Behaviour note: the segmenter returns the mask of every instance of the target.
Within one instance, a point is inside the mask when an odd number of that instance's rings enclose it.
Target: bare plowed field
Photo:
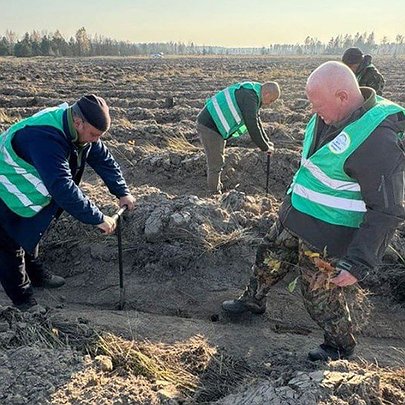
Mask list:
[[[220,311],[221,301],[239,295],[248,279],[256,247],[274,220],[278,207],[298,165],[304,128],[310,113],[304,90],[306,78],[325,59],[295,58],[266,58],[80,59],[0,59],[0,130],[42,108],[74,101],[84,94],[93,93],[106,98],[114,124],[104,140],[121,166],[137,204],[134,211],[125,214],[122,227],[126,303],[123,311],[116,310],[119,297],[117,240],[115,236],[105,237],[91,227],[79,223],[68,215],[63,215],[42,240],[41,250],[46,266],[68,280],[60,290],[36,290],[36,297],[49,309],[45,315],[23,315],[9,308],[6,295],[0,291],[0,404],[178,404],[182,403],[263,404],[399,404],[405,402],[405,309],[402,302],[404,287],[397,283],[404,268],[403,228],[399,230],[381,268],[377,270],[366,286],[370,290],[371,314],[359,340],[357,355],[352,361],[312,364],[306,360],[307,351],[322,342],[322,333],[306,313],[298,289],[291,294],[286,287],[298,274],[290,274],[270,292],[266,315],[228,319]],[[265,196],[266,158],[247,137],[229,142],[223,178],[225,192],[220,196],[208,196],[205,190],[205,157],[195,129],[195,120],[207,97],[231,83],[246,80],[262,81],[277,80],[283,95],[270,109],[262,110],[261,118],[276,148],[270,167],[270,194]],[[375,60],[386,79],[386,97],[405,105],[405,73],[403,60],[388,58]],[[117,211],[117,203],[94,172],[88,169],[81,186],[107,215]],[[177,383],[169,372],[153,373],[145,366],[133,367],[134,345],[140,343],[139,351],[159,360],[157,368],[172,361],[184,371],[169,369],[188,382]],[[112,332],[114,344],[109,346],[107,337],[99,347],[93,340]],[[168,108],[168,98],[174,98],[174,107]]]

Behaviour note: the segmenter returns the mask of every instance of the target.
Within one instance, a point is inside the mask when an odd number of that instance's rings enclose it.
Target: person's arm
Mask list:
[[[358,181],[367,210],[364,217],[364,221],[356,232],[354,237],[347,250],[347,254],[341,261],[341,265],[336,266],[341,269],[347,271],[360,280],[366,277],[370,269],[379,264],[384,253],[397,227],[405,218],[405,212],[403,204],[405,157],[398,141],[396,131],[386,126],[380,126],[370,136],[346,162],[345,169],[348,174]]]
[[[115,160],[105,145],[100,140],[92,144],[87,159],[87,163],[91,166],[104,182],[112,194],[119,198],[130,195],[130,192],[123,176],[119,165]]]
[[[19,131],[14,137],[13,141],[16,151],[20,150],[24,152],[23,158],[35,167],[49,193],[58,206],[80,221],[87,224],[98,225],[104,222],[104,217],[101,211],[86,197],[78,186],[74,183],[68,161],[69,150],[69,145],[63,134],[51,127],[30,127]]]
[[[253,90],[245,89],[242,88],[236,91],[235,96],[245,124],[252,140],[262,151],[268,151],[273,149],[273,144],[268,137],[262,126],[258,113],[259,107],[258,103],[259,103],[257,96]]]

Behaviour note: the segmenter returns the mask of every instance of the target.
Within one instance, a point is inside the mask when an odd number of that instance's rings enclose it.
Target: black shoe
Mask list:
[[[53,288],[58,288],[64,285],[66,280],[62,277],[53,274],[46,270],[43,270],[40,274],[35,276],[31,278],[31,283],[34,287]]]
[[[314,361],[327,361],[332,360],[334,361],[342,359],[348,359],[354,354],[354,349],[348,350],[338,349],[333,347],[326,344],[321,344],[318,348],[311,350],[308,354],[309,360]]]
[[[28,296],[25,300],[17,304],[14,304],[14,307],[18,309],[22,312],[39,313],[45,313],[46,309],[40,305],[38,303],[34,297],[32,296]]]
[[[241,314],[246,312],[250,312],[254,314],[261,314],[265,313],[266,309],[266,299],[258,300],[248,297],[250,298],[243,298],[231,300],[224,301],[222,304],[223,311],[234,314]]]

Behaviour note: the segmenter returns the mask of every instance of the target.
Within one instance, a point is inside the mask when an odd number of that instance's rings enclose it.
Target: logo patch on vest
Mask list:
[[[350,145],[350,138],[348,134],[344,132],[341,132],[335,139],[330,142],[328,148],[329,146],[330,151],[335,154],[340,154],[346,151]]]

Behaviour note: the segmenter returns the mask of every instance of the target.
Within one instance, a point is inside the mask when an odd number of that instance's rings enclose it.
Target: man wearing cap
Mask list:
[[[342,57],[342,62],[346,64],[354,73],[358,81],[359,86],[366,87],[370,87],[374,89],[378,95],[382,96],[382,93],[384,85],[384,79],[382,75],[378,70],[371,62],[372,58],[371,55],[364,55],[362,51],[356,47],[348,48],[344,53]]]
[[[119,205],[133,209],[135,199],[131,195],[118,165],[100,138],[109,128],[111,121],[107,104],[103,98],[93,95],[85,95],[70,107],[65,103],[57,107],[47,108],[28,118],[21,120],[0,135],[0,281],[5,291],[15,306],[23,310],[27,310],[37,305],[33,292],[32,286],[55,288],[62,286],[66,280],[53,274],[43,268],[37,257],[37,247],[39,240],[54,218],[64,210],[83,223],[95,225],[108,235],[115,230],[115,222],[112,217],[103,214],[83,193],[78,186],[87,162],[103,180],[112,194],[119,198]]]
[[[243,82],[231,85],[207,100],[204,108],[197,117],[197,131],[206,154],[208,191],[213,194],[221,193],[221,174],[224,164],[224,152],[226,141],[232,137],[238,137],[247,133],[262,151],[270,153],[274,150],[273,144],[269,139],[262,126],[258,112],[261,107],[267,107],[280,97],[280,90],[277,82],[268,82],[263,84],[255,82]]]

